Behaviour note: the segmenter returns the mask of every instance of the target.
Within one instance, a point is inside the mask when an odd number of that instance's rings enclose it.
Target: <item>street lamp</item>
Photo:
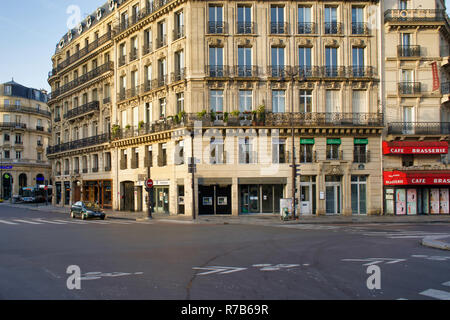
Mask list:
[[[3,201],[3,175],[2,170],[3,172],[2,157],[2,152],[0,152],[0,200]]]
[[[194,144],[195,128],[192,128],[190,135],[191,137],[191,158],[189,166],[189,170],[191,171],[192,183],[192,208],[193,220],[197,219],[196,218],[195,197],[195,182],[194,177],[196,165],[194,155]]]

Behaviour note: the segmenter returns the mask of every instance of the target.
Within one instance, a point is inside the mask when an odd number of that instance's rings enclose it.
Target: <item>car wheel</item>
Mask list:
[[[102,218],[101,216],[101,220],[105,220],[105,219],[104,215]]]

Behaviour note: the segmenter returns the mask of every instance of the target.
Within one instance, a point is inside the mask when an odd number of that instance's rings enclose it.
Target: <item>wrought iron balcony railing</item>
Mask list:
[[[288,34],[288,23],[286,22],[271,22],[270,25],[270,34]]]
[[[316,34],[316,23],[312,22],[299,22],[298,24],[297,33],[300,34]]]
[[[145,55],[151,53],[153,49],[152,48],[152,42],[147,42],[149,43],[144,44],[143,49],[143,55]]]
[[[339,22],[326,22],[324,25],[324,33],[327,34],[341,34],[342,32],[342,24]]]
[[[98,111],[100,110],[99,107],[100,104],[99,101],[93,101],[88,103],[68,111],[64,116],[64,118],[68,120],[71,119],[75,118],[79,116],[87,114],[91,112]]]
[[[127,63],[127,59],[126,55],[123,55],[119,57],[119,62],[118,60],[119,67],[120,67],[126,64]]]
[[[168,76],[166,75],[160,75],[158,78],[157,80],[156,78],[157,84],[158,89],[160,87],[164,87],[162,86],[168,85]]]
[[[173,39],[174,41],[184,37],[185,35],[185,26],[183,25],[181,25],[179,26],[173,30]]]
[[[273,65],[268,67],[270,76],[273,77],[282,78],[286,77],[287,73],[285,72],[289,69],[285,66]]]
[[[399,94],[404,95],[411,95],[420,94],[421,92],[421,83],[419,82],[402,82],[398,83],[398,90]]]
[[[208,68],[207,69],[206,73],[211,77],[217,78],[226,77],[228,76],[228,67],[223,65],[210,65],[206,67]]]
[[[210,34],[225,34],[226,32],[226,23],[222,21],[209,21],[208,24],[208,28],[207,33]]]
[[[250,77],[257,77],[258,75],[258,68],[257,66],[245,65],[239,65],[234,67],[234,76],[239,77],[245,78]]]
[[[179,68],[181,69],[177,69],[176,71],[172,73],[171,77],[171,81],[174,82],[184,80],[186,77],[186,68]]]
[[[22,129],[26,129],[27,127],[28,126],[24,123],[8,122],[0,122],[0,128],[9,128]]]
[[[49,155],[58,153],[68,151],[84,148],[100,144],[106,143],[110,141],[110,133],[105,133],[107,134],[103,134],[82,139],[69,142],[62,144],[47,147],[47,154]]]
[[[36,131],[39,131],[43,132],[44,131],[44,127],[40,126],[36,126]]]
[[[413,135],[437,135],[450,134],[450,122],[392,122],[388,124],[388,134]]]
[[[346,68],[341,66],[326,66],[322,67],[322,76],[326,78],[341,78],[346,77]]]
[[[31,107],[20,106],[14,105],[0,105],[0,111],[13,112],[25,113],[29,113],[43,115],[49,117],[51,117],[51,112],[49,112],[49,111]]]
[[[447,14],[444,9],[390,9],[385,11],[384,18],[386,22],[444,22],[449,25],[450,23],[449,18]]]
[[[237,22],[237,26],[236,33],[239,34],[255,34],[255,23],[253,22]]]
[[[352,22],[351,27],[351,33],[354,35],[367,35],[370,33],[369,28],[367,23],[356,22]]]
[[[138,59],[138,50],[137,48],[133,48],[130,52],[130,62]]]
[[[113,70],[114,66],[114,62],[108,62],[96,68],[85,74],[70,82],[61,87],[57,88],[51,93],[51,98],[49,99],[54,99],[63,94],[67,92],[96,78],[106,72]]]
[[[107,104],[111,102],[111,98],[109,97],[105,97],[103,100],[103,104]]]
[[[347,68],[347,72],[349,77],[358,78],[371,78],[375,76],[376,75],[376,71],[374,67],[362,66],[352,66]]]
[[[397,48],[398,57],[420,57],[420,46],[418,45],[411,46],[413,45],[407,46],[399,45]]]
[[[158,49],[162,47],[167,45],[167,35],[161,35],[163,36],[158,36],[156,45],[157,43],[156,49]]]

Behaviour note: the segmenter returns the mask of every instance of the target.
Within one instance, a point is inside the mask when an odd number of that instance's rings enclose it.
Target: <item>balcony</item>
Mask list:
[[[421,83],[419,82],[402,82],[398,83],[398,93],[401,95],[417,95],[421,93]]]
[[[185,35],[185,27],[184,25],[180,25],[182,26],[178,26],[174,31],[173,29],[173,39],[174,41],[184,37]]]
[[[253,22],[237,22],[237,26],[236,33],[239,34],[255,34],[255,23]]]
[[[80,172],[80,170],[78,169],[74,169],[74,174],[79,174]]]
[[[411,135],[446,135],[450,134],[450,122],[392,122],[388,124],[388,134]]]
[[[110,40],[111,40],[111,32],[108,32],[101,37],[97,39],[86,47],[85,47],[72,55],[68,58],[62,62],[58,64],[59,65],[50,72],[49,73],[49,77],[52,76],[57,75],[57,73],[70,65],[86,56],[89,53],[93,51],[102,45]]]
[[[44,131],[44,127],[40,126],[36,126],[36,130],[39,131],[43,132]]]
[[[335,35],[342,34],[342,24],[338,22],[328,22],[324,24],[324,33],[326,34],[330,34]]]
[[[157,49],[161,48],[167,45],[167,35],[163,35],[158,37],[157,41],[156,45],[157,43],[156,49]]]
[[[168,85],[168,76],[166,75],[160,75],[156,80],[157,88],[158,88]]]
[[[270,34],[288,34],[288,23],[286,22],[271,22],[270,25]]]
[[[420,47],[419,45],[409,46],[405,46],[399,45],[397,48],[397,53],[398,57],[402,57],[407,58],[405,57],[414,58],[420,57]]]
[[[137,48],[133,48],[130,52],[130,62],[134,61],[138,59],[138,50]]]
[[[244,65],[234,66],[234,75],[237,77],[244,78],[253,77],[257,77],[258,75],[258,67],[256,66]]]
[[[61,117],[62,116],[59,115],[55,116],[54,121],[56,123],[60,122],[61,121]]]
[[[150,80],[146,80],[142,86],[141,87],[141,93],[143,93],[151,91],[153,88],[153,82]]]
[[[180,81],[186,79],[186,68],[181,68],[172,73],[171,78],[172,78],[171,81],[174,82]]]
[[[346,77],[346,68],[341,66],[326,66],[322,67],[322,76],[325,78],[342,78]]]
[[[370,31],[367,23],[356,22],[352,22],[351,27],[351,34],[354,35],[369,35]]]
[[[50,112],[46,110],[42,110],[37,108],[20,106],[14,105],[0,105],[0,112],[14,112],[25,113],[43,115],[48,117],[52,117]]]
[[[64,173],[64,175],[68,176],[70,173],[70,171],[69,170],[65,170]]]
[[[118,101],[122,101],[124,100],[131,99],[138,96],[140,92],[139,87],[140,86],[136,86],[129,89],[126,89],[126,91],[123,87],[118,94]]]
[[[103,104],[107,104],[111,102],[111,98],[109,97],[107,97],[103,99]]]
[[[27,125],[23,123],[7,122],[0,122],[0,128],[13,129],[26,129],[27,127]]]
[[[126,55],[123,55],[119,57],[119,62],[118,60],[119,67],[123,66],[127,63],[127,59]]]
[[[152,50],[152,42],[150,42],[145,44],[144,43],[143,50],[143,55],[146,55],[152,52],[153,48]]]
[[[75,150],[101,144],[106,143],[110,141],[110,133],[105,133],[107,134],[103,134],[86,138],[65,143],[53,146],[49,146],[47,149],[47,154],[49,155],[67,151]]]
[[[299,22],[297,28],[297,33],[300,34],[316,34],[316,23],[312,22]]]
[[[286,72],[287,68],[284,66],[274,65],[267,67],[269,68],[268,72],[269,71],[271,77],[282,78],[286,77]]]
[[[87,168],[83,168],[85,169],[82,169],[82,171],[84,174],[88,173],[88,169]]]
[[[206,72],[209,77],[219,78],[226,77],[228,76],[227,67],[222,65],[209,65],[208,67],[207,65],[207,70]]]
[[[99,101],[93,101],[86,104],[68,111],[64,116],[65,119],[69,120],[92,112],[99,111],[99,105],[100,105]]]
[[[374,67],[360,66],[352,66],[347,68],[348,75],[349,77],[358,78],[372,78],[376,76],[376,71]]]
[[[93,173],[98,173],[99,172],[99,168],[97,167],[93,167],[92,170]]]
[[[208,27],[207,34],[224,34],[226,33],[225,26],[225,22],[221,21],[209,21],[208,23]]]
[[[106,166],[104,169],[105,172],[111,172],[111,166],[109,165],[110,166]]]
[[[85,74],[70,82],[59,88],[56,88],[51,94],[51,98],[49,99],[54,99],[63,94],[94,79],[99,76],[106,72],[113,70],[114,66],[113,62],[108,62],[96,68]]]

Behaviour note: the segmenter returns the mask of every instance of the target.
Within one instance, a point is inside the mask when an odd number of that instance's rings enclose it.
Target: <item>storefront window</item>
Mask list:
[[[352,214],[367,214],[366,207],[367,207],[366,202],[367,196],[366,192],[367,188],[367,176],[351,176],[351,192]]]
[[[278,214],[280,209],[280,201],[283,197],[284,191],[284,185],[239,185],[240,193],[239,191],[240,196],[239,200],[240,206],[240,213],[243,214],[266,213],[273,213]]]

